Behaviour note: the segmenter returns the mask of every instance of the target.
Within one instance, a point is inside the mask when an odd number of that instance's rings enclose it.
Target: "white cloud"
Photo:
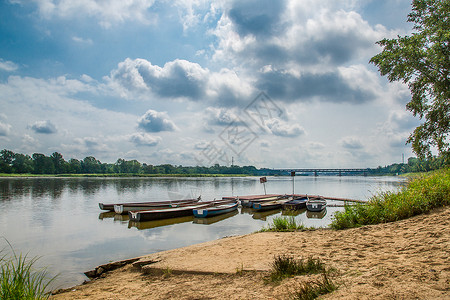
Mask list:
[[[39,13],[42,17],[49,19],[56,17],[63,19],[73,19],[83,17],[91,17],[97,19],[99,24],[104,28],[108,28],[115,24],[122,23],[129,21],[137,21],[146,24],[154,23],[153,17],[149,12],[155,1],[153,0],[111,0],[107,1],[97,0],[85,0],[81,1],[63,0],[32,0],[38,5]],[[15,0],[23,4],[27,3],[23,0]]]
[[[2,59],[0,59],[0,71],[12,72],[17,70],[18,69],[18,65],[13,62],[9,61],[5,61]]]
[[[130,141],[139,146],[147,146],[152,147],[158,145],[161,141],[161,137],[157,136],[153,136],[146,133],[135,133],[130,136]]]
[[[166,112],[158,112],[154,110],[148,110],[145,114],[138,119],[138,127],[148,132],[174,131],[179,130],[176,126],[170,119]]]
[[[305,131],[303,127],[298,124],[294,124],[285,122],[285,121],[274,118],[267,121],[265,122],[266,126],[270,129],[271,133],[277,136],[288,137],[297,137],[305,134]]]
[[[72,40],[78,43],[88,45],[93,45],[93,43],[92,39],[86,39],[79,37],[76,36],[72,37]]]

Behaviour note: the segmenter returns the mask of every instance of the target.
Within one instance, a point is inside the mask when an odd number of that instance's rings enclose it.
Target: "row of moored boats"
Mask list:
[[[100,210],[110,211],[119,214],[128,214],[131,221],[135,221],[139,222],[144,221],[157,220],[188,216],[193,215],[198,218],[203,218],[215,216],[223,214],[237,210],[239,205],[252,208],[257,211],[263,211],[281,209],[297,210],[306,208],[309,211],[317,212],[324,210],[327,204],[326,200],[322,197],[318,196],[298,195],[284,195],[271,194],[267,195],[258,195],[235,197],[224,197],[220,200],[206,201],[202,201],[200,197],[192,199],[152,202],[125,203],[109,204],[99,203]]]

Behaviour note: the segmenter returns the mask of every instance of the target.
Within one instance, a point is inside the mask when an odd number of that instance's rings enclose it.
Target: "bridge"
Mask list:
[[[331,173],[335,174],[339,176],[348,175],[353,175],[362,174],[366,177],[370,169],[368,168],[335,168],[337,169],[331,168],[301,168],[297,169],[272,169],[275,171],[281,171],[290,172],[291,176],[295,176],[295,173],[303,173],[301,174],[309,173],[313,173],[315,177],[316,176],[318,176],[320,172],[321,173]]]

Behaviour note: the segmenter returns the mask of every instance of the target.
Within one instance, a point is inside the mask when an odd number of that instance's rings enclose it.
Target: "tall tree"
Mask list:
[[[377,43],[383,47],[382,52],[369,61],[377,66],[382,76],[387,75],[389,81],[402,81],[408,85],[412,95],[412,99],[407,105],[407,109],[424,121],[409,137],[408,142],[412,144],[413,151],[421,158],[432,156],[431,148],[436,147],[439,153],[448,156],[450,152],[449,144],[450,124],[450,41],[450,0],[412,0],[412,11],[408,16],[408,21],[414,23],[414,33],[410,36],[399,36],[395,39],[383,39]]]
[[[5,149],[4,149],[0,151],[0,173],[11,173],[12,171],[12,165],[15,153],[12,151]]]

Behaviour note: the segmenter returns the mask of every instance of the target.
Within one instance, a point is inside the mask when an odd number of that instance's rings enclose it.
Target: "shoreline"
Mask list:
[[[277,285],[265,283],[264,279],[270,271],[272,261],[276,255],[291,255],[298,258],[320,257],[327,266],[337,269],[337,273],[332,279],[340,286],[335,292],[321,297],[325,299],[417,298],[424,299],[450,299],[450,207],[447,206],[422,215],[399,221],[344,230],[319,229],[311,231],[287,232],[267,232],[229,237],[181,248],[160,252],[140,257],[135,261],[108,272],[101,274],[99,278],[82,285],[59,291],[50,299],[138,299],[142,298],[161,299],[220,299],[224,298],[237,299],[284,299],[289,298],[302,281],[314,280],[314,275],[298,276],[286,279]]]

